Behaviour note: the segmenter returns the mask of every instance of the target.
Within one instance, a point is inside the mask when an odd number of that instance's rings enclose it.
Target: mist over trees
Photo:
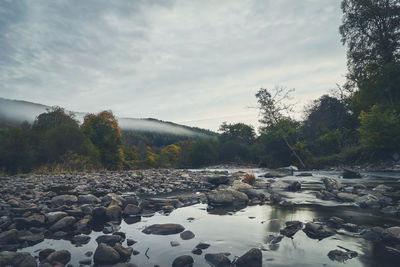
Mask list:
[[[32,125],[26,122],[17,127],[2,122],[0,129],[0,171],[11,174],[34,171],[40,172],[110,170],[149,168],[193,168],[222,163],[232,163],[251,164],[258,166],[275,167],[294,165],[304,168],[319,168],[341,164],[347,165],[372,161],[391,159],[393,154],[400,151],[400,0],[343,0],[341,5],[343,13],[342,24],[339,29],[342,43],[347,46],[348,71],[346,84],[338,87],[334,93],[323,95],[306,106],[303,120],[293,120],[289,94],[294,90],[279,86],[274,88],[261,88],[255,96],[259,105],[262,127],[256,129],[244,123],[223,123],[220,127],[219,134],[210,134],[205,129],[200,136],[180,136],[161,132],[147,133],[126,130],[121,132],[118,122],[110,110],[87,115],[80,126],[72,114],[68,114],[61,108],[56,107],[38,116]]]

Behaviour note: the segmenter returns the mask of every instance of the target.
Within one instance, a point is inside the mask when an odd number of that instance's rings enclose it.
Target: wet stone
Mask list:
[[[176,258],[175,258],[172,264],[172,267],[189,267],[193,266],[194,261],[192,257],[188,255],[182,255],[184,256],[180,256]]]
[[[185,231],[181,233],[180,234],[181,239],[184,240],[189,240],[195,237],[195,234],[192,232],[188,230],[186,231]]]
[[[169,235],[181,233],[183,230],[184,232],[184,228],[182,225],[176,224],[155,224],[145,228],[142,232],[146,234],[161,235]]]

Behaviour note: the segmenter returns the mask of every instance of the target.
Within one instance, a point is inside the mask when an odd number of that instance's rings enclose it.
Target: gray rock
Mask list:
[[[18,231],[16,229],[13,229],[0,233],[0,243],[15,243],[17,240]]]
[[[106,209],[106,218],[107,216],[108,220],[115,221],[120,221],[121,219],[122,214],[122,210],[120,206],[116,204],[117,203],[113,201]]]
[[[78,198],[76,196],[72,195],[60,195],[52,198],[51,203],[55,206],[61,206],[66,205],[70,206],[78,202]]]
[[[133,250],[134,249],[130,247],[128,248],[124,248],[120,243],[116,243],[113,248],[117,251],[122,259],[129,259],[132,254]]]
[[[340,192],[337,194],[337,198],[345,202],[354,202],[355,200],[358,196],[354,194],[342,192]]]
[[[225,267],[229,267],[231,266],[231,262],[229,258],[224,254],[226,253],[208,253],[210,254],[205,254],[205,258],[207,262],[211,264],[212,266]]]
[[[398,226],[394,227],[391,227],[384,230],[382,234],[382,238],[384,243],[390,245],[399,245],[400,243],[400,227],[396,227]]]
[[[335,190],[341,190],[339,189],[343,188],[342,184],[335,179],[333,178],[322,178],[322,180],[325,186],[325,189],[329,192],[331,192]]]
[[[0,266],[8,266],[29,267],[37,267],[37,265],[36,261],[33,256],[28,253],[24,252],[16,252],[2,251],[4,252],[0,252]]]
[[[95,196],[91,194],[86,194],[88,195],[79,195],[78,198],[78,202],[80,205],[85,204],[97,204],[101,202],[101,200]]]
[[[183,230],[184,232],[184,228],[182,225],[176,224],[155,224],[145,228],[142,232],[146,234],[163,235],[169,235],[181,233]]]
[[[291,172],[283,171],[273,171],[275,170],[271,171],[263,175],[262,176],[266,178],[281,178],[291,175]]]
[[[44,249],[39,252],[39,261],[41,262],[45,260],[51,253],[55,252],[55,250],[50,248],[46,248],[48,249]]]
[[[196,246],[197,249],[201,249],[204,250],[210,247],[210,244],[204,243],[200,242],[202,243],[200,243],[197,245]]]
[[[320,240],[333,235],[336,233],[335,230],[325,225],[316,223],[308,222],[303,230],[309,238],[316,239]]]
[[[359,228],[357,225],[350,223],[344,223],[342,226],[344,229],[350,232],[358,232]]]
[[[119,262],[120,260],[120,254],[113,248],[104,243],[100,243],[97,248],[94,254],[93,258],[95,263],[98,264],[115,264]]]
[[[348,169],[344,169],[342,173],[342,177],[346,179],[350,179],[361,178],[361,174],[359,172],[352,170]]]
[[[296,181],[292,183],[286,188],[290,191],[293,192],[300,191],[301,189],[301,183],[297,181]]]
[[[58,262],[64,264],[64,265],[68,263],[71,259],[71,255],[69,251],[65,250],[61,250],[59,251],[55,251],[50,254],[46,259],[46,261],[51,262],[49,263]]]
[[[223,184],[227,184],[229,181],[229,177],[226,175],[213,175],[215,176],[210,176],[206,177],[206,181],[216,186]]]
[[[54,232],[58,231],[72,228],[76,220],[74,217],[70,216],[66,216],[59,220],[54,224],[50,227],[50,230]]]
[[[170,245],[173,247],[179,246],[181,244],[177,241],[170,241]]]
[[[28,244],[28,245],[32,246],[41,242],[44,240],[44,235],[40,233],[39,234],[23,235],[18,237],[18,240],[21,242],[27,242]]]
[[[93,209],[92,215],[94,220],[97,221],[105,221],[107,220],[106,213],[106,208],[104,207],[97,207]]]
[[[331,250],[328,254],[328,258],[329,256],[330,260],[335,261],[342,262],[342,263],[347,260],[358,256],[358,253],[354,251],[348,250],[349,251],[344,251],[336,249],[335,250]]]
[[[180,234],[181,239],[184,240],[189,240],[195,237],[195,234],[192,232],[188,230],[186,231],[185,231],[181,233]]]
[[[140,214],[141,213],[141,209],[137,206],[133,204],[129,204],[124,208],[123,215],[126,216],[135,216]]]
[[[220,190],[212,191],[206,194],[208,202],[209,205],[214,206],[225,206],[240,205],[244,205],[248,203],[249,199],[247,195],[241,192],[234,190],[226,189],[222,189],[224,190]]]
[[[90,236],[84,235],[77,235],[79,236],[74,236],[71,241],[71,243],[77,245],[75,246],[79,246],[89,243],[89,242],[91,238]]]
[[[122,238],[121,236],[117,235],[102,235],[96,238],[96,240],[97,244],[104,243],[110,246],[114,246],[117,243],[121,242]]]
[[[134,245],[134,244],[138,242],[132,239],[129,239],[128,237],[127,241],[127,245],[130,246]]]
[[[373,227],[369,229],[365,229],[361,231],[360,236],[365,239],[374,242],[378,242],[382,240],[382,236],[381,236],[384,230],[383,228],[379,227]]]
[[[367,195],[366,195],[359,197],[356,198],[355,201],[360,207],[365,208],[380,208],[381,206],[379,202],[379,198],[374,195],[369,194]]]
[[[280,231],[281,234],[290,238],[292,238],[297,232],[298,231],[302,229],[303,225],[303,223],[299,221],[289,221],[285,223],[286,225],[286,227]]]
[[[57,212],[51,212],[46,214],[45,216],[49,224],[53,224],[64,217],[66,217],[68,214],[65,212],[59,211],[55,211]]]
[[[192,267],[194,262],[193,258],[191,256],[187,255],[182,255],[184,256],[180,256],[176,258],[175,258],[172,264],[172,267]]]
[[[262,253],[260,249],[256,248],[252,248],[247,252],[236,260],[235,265],[238,267],[262,267]]]

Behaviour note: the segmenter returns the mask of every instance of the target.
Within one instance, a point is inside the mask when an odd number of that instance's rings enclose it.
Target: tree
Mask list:
[[[180,157],[181,149],[180,147],[174,144],[171,144],[161,149],[160,157],[161,165],[167,167],[175,167],[178,165]]]
[[[254,142],[255,138],[255,132],[253,127],[245,124],[244,123],[228,124],[224,121],[218,130],[222,132],[219,140],[234,140],[241,143],[245,144],[250,145]]]
[[[300,156],[292,146],[289,141],[289,136],[293,130],[292,126],[288,128],[289,124],[284,122],[291,121],[290,114],[292,110],[292,105],[288,104],[287,101],[290,97],[290,93],[294,91],[294,89],[287,89],[283,87],[275,87],[274,90],[270,90],[262,88],[257,92],[256,97],[258,98],[258,102],[262,118],[260,122],[264,124],[264,131],[271,127],[278,128],[276,132],[278,133],[279,137],[283,140],[285,144],[297,159],[304,169],[305,165]]]
[[[347,44],[348,48],[347,56],[349,73],[347,87],[352,88],[358,87],[359,92],[355,92],[362,109],[369,108],[374,104],[378,102],[391,105],[400,100],[399,85],[400,68],[399,64],[400,54],[400,0],[343,0],[341,5],[343,13],[342,25],[340,27],[340,32],[342,36],[342,43]],[[393,77],[388,80],[388,76]]]
[[[97,114],[89,114],[84,117],[84,121],[81,128],[84,133],[98,149],[100,152],[100,156],[103,166],[109,169],[118,169],[122,167],[123,159],[123,153],[121,145],[121,132],[117,121],[111,111],[103,111]]]
[[[49,109],[47,109],[47,112],[40,114],[35,120],[32,126],[32,129],[37,132],[41,132],[42,133],[50,129],[55,128],[61,125],[62,124],[77,124],[77,122],[74,118],[74,114],[72,113],[67,114],[63,108],[56,106]]]

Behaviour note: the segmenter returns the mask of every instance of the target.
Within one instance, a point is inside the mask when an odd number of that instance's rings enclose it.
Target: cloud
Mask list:
[[[256,123],[257,117],[253,119],[245,108],[256,104],[255,93],[260,87],[272,87],[278,84],[296,88],[296,96],[301,104],[326,92],[338,82],[342,82],[345,71],[345,48],[341,46],[338,31],[341,18],[340,1],[291,0],[269,1],[262,0],[222,1],[218,0],[188,1],[182,0],[160,1],[93,1],[40,1],[0,1],[0,46],[4,52],[0,54],[0,96],[65,107],[70,110],[94,112],[111,108],[120,117],[149,117],[178,122],[190,121],[192,125],[216,130],[224,117],[228,120]]]

